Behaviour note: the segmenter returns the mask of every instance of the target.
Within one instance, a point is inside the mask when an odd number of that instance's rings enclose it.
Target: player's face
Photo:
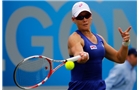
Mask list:
[[[92,17],[91,13],[87,12],[88,11],[84,11],[82,12],[75,18],[73,18],[73,21],[76,23],[79,30],[89,30],[90,28],[90,26],[92,21]]]

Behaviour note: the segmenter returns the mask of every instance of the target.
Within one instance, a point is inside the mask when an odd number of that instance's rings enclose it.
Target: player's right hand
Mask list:
[[[76,62],[81,63],[86,63],[89,59],[89,54],[86,52],[81,52],[78,54],[82,57]]]

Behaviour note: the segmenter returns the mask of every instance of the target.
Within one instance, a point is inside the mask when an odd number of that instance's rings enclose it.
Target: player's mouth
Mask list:
[[[83,24],[83,26],[88,26],[88,24]]]

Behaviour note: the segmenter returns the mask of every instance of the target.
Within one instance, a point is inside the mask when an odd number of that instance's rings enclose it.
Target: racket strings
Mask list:
[[[35,58],[28,60],[22,63],[16,71],[16,79],[19,85],[22,86],[26,87],[31,86],[32,86],[39,83],[48,75],[49,71],[49,65],[48,61],[42,58]],[[46,66],[48,67],[46,71]]]

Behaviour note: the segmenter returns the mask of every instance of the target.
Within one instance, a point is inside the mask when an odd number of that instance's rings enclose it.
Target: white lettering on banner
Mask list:
[[[49,17],[46,12],[45,12],[39,8],[31,6],[26,6],[18,9],[14,12],[13,13],[9,19],[8,23],[7,24],[5,38],[6,42],[5,43],[7,52],[10,59],[13,63],[14,65],[18,65],[16,64],[19,63],[19,60],[23,60],[24,56],[23,58],[19,51],[17,45],[16,36],[17,28],[20,22],[25,18],[30,17],[34,17],[36,19],[42,24],[43,28],[45,28],[51,25],[52,23]],[[43,55],[47,54],[51,56],[48,57],[52,57],[52,53],[51,50],[52,51],[51,47],[52,49],[52,38],[47,36],[41,37],[34,36],[33,38],[33,43],[31,43],[35,46],[37,46],[37,42],[38,43],[45,48],[46,48],[46,47],[51,49],[49,49],[50,51],[51,52],[45,53],[48,51],[44,51]],[[40,42],[42,39],[46,42],[46,39],[48,43],[51,44],[51,45],[47,46],[49,44],[44,43],[40,43]],[[34,39],[38,39],[36,40],[34,40]],[[47,49],[43,49],[45,50]],[[14,54],[13,52],[14,50]]]

